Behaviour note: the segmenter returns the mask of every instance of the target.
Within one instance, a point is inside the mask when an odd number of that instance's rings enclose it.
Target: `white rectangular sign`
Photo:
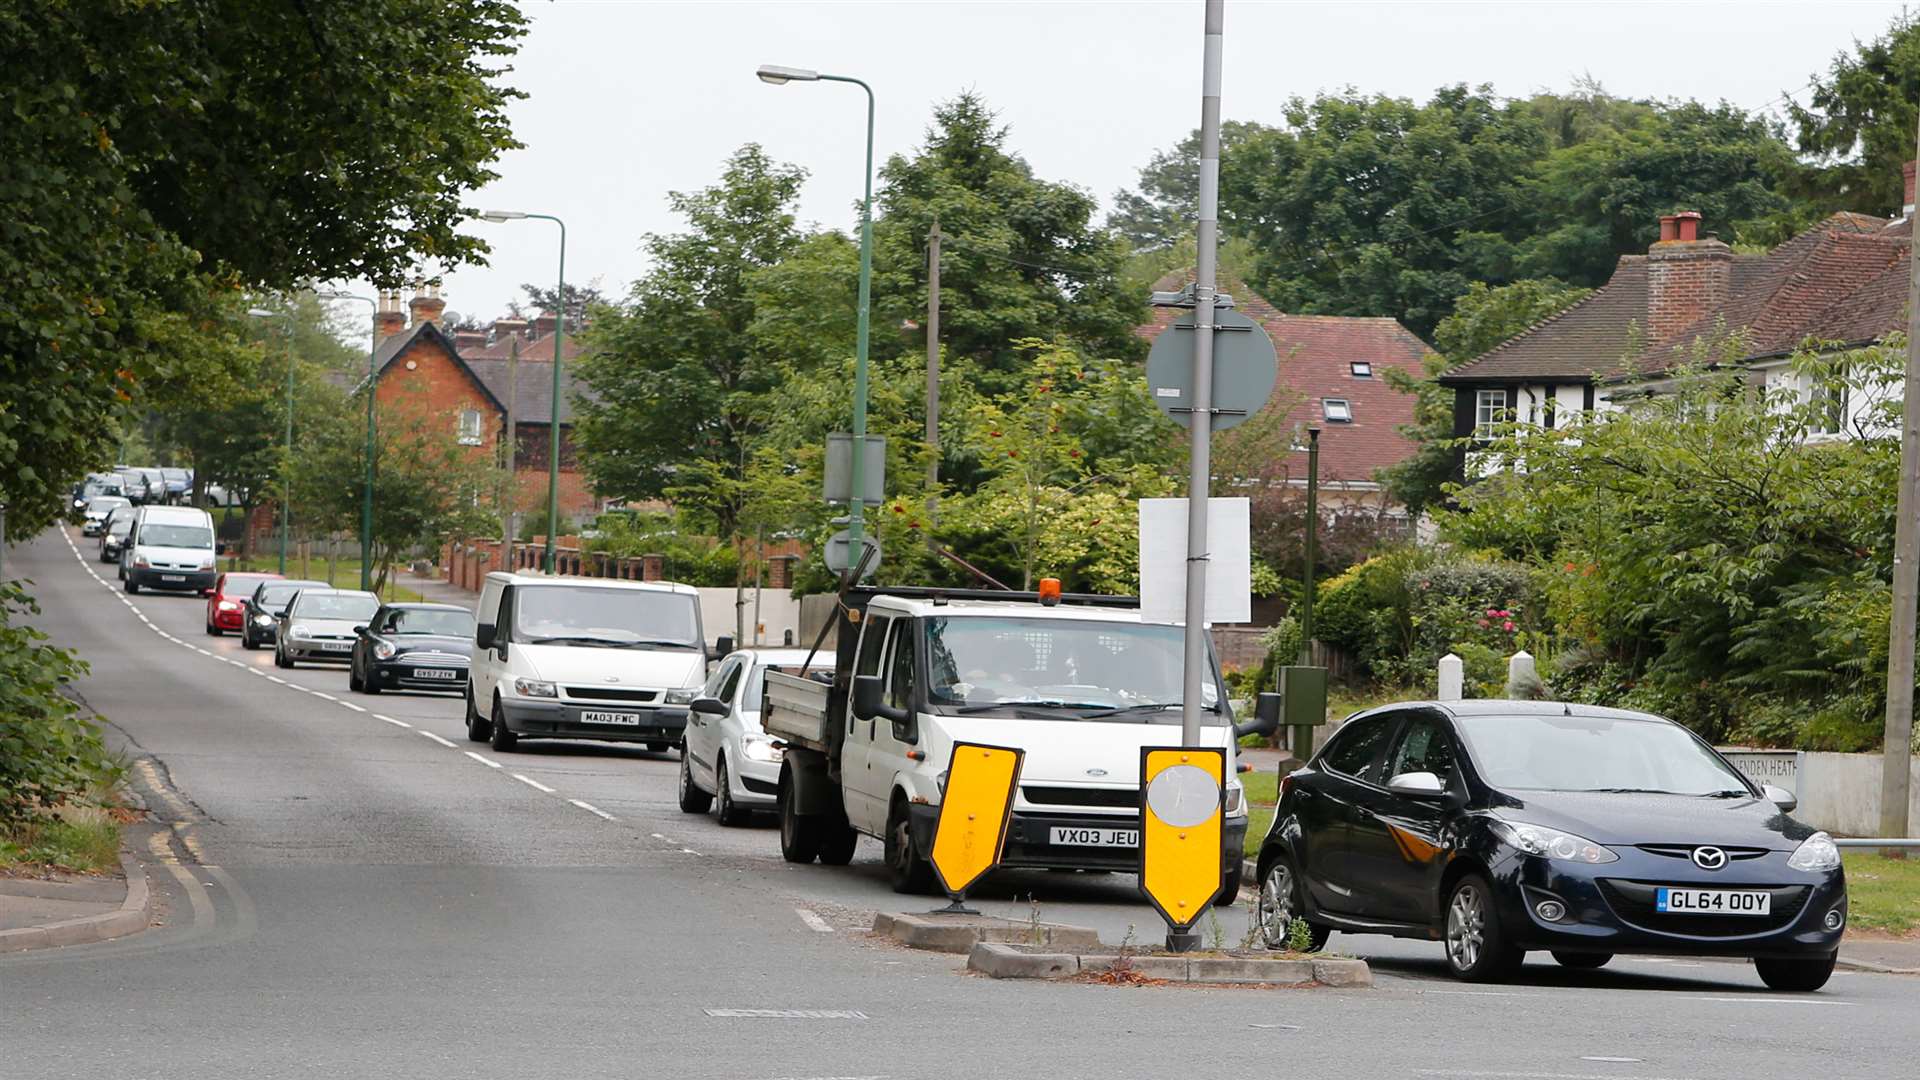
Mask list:
[[[1140,593],[1142,618],[1147,621],[1178,624],[1185,622],[1188,500],[1184,498],[1140,499]],[[1213,498],[1208,501],[1208,539],[1205,616],[1208,623],[1245,623],[1251,621],[1250,506],[1247,498]]]

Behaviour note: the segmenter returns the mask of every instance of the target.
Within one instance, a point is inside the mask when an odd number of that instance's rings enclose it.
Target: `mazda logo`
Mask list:
[[[1693,862],[1701,869],[1712,871],[1720,869],[1726,865],[1728,857],[1724,850],[1711,846],[1702,846],[1694,849],[1691,856]]]
[[[1106,770],[1098,768],[1090,768],[1085,771],[1086,775],[1092,777],[1103,777],[1108,775]]]

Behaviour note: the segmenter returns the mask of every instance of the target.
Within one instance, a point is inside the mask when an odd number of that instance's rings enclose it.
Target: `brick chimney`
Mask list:
[[[406,314],[402,311],[399,291],[389,289],[379,291],[377,310],[373,317],[376,340],[381,342],[406,328]]]
[[[463,354],[480,350],[484,348],[487,342],[487,335],[484,331],[472,330],[456,330],[453,335],[453,342],[456,352]]]
[[[1648,251],[1648,343],[1665,342],[1725,302],[1729,291],[1733,254],[1730,247],[1716,238],[1699,239],[1697,233],[1701,215],[1690,211],[1660,218],[1660,239]]]
[[[436,281],[417,286],[414,296],[408,304],[412,315],[410,325],[415,326],[426,322],[439,323],[446,306],[445,301],[439,296],[439,283]]]
[[[555,314],[550,311],[543,311],[532,321],[533,331],[529,339],[536,340],[549,336],[554,332],[557,320]]]
[[[1912,160],[1903,162],[1904,193],[1903,197],[1902,218],[1913,218],[1916,207],[1916,162]]]

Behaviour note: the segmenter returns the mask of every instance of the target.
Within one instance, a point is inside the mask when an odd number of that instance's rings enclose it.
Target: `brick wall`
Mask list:
[[[1730,289],[1733,253],[1730,247],[1717,239],[1696,239],[1696,230],[1700,217],[1696,212],[1662,218],[1662,239],[1650,247],[1648,255],[1648,336],[1653,343],[1668,340],[1725,302]]]
[[[441,347],[424,337],[405,349],[383,373],[376,393],[383,422],[443,427],[447,439],[458,438],[461,411],[471,408],[480,412],[479,444],[471,448],[471,452],[492,459],[500,425],[499,413],[485,392]]]

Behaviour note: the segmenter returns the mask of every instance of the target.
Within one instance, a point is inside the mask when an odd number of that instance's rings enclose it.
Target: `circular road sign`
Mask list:
[[[1192,764],[1177,764],[1165,768],[1153,777],[1147,788],[1147,803],[1154,816],[1168,825],[1183,828],[1196,827],[1207,822],[1220,810],[1221,788],[1212,775],[1200,767]]]
[[[854,553],[849,530],[843,529],[832,536],[823,551],[824,562],[828,569],[835,574],[844,574],[860,560]],[[877,539],[870,533],[862,533],[862,547],[872,552],[861,575],[862,580],[873,575],[881,561],[881,551]]]
[[[1267,404],[1277,378],[1277,354],[1265,330],[1255,321],[1230,309],[1215,309],[1216,330],[1213,335],[1212,430],[1223,430],[1239,425]],[[1148,388],[1157,407],[1184,427],[1190,426],[1195,343],[1194,313],[1188,310],[1159,335],[1152,346],[1147,363]]]

